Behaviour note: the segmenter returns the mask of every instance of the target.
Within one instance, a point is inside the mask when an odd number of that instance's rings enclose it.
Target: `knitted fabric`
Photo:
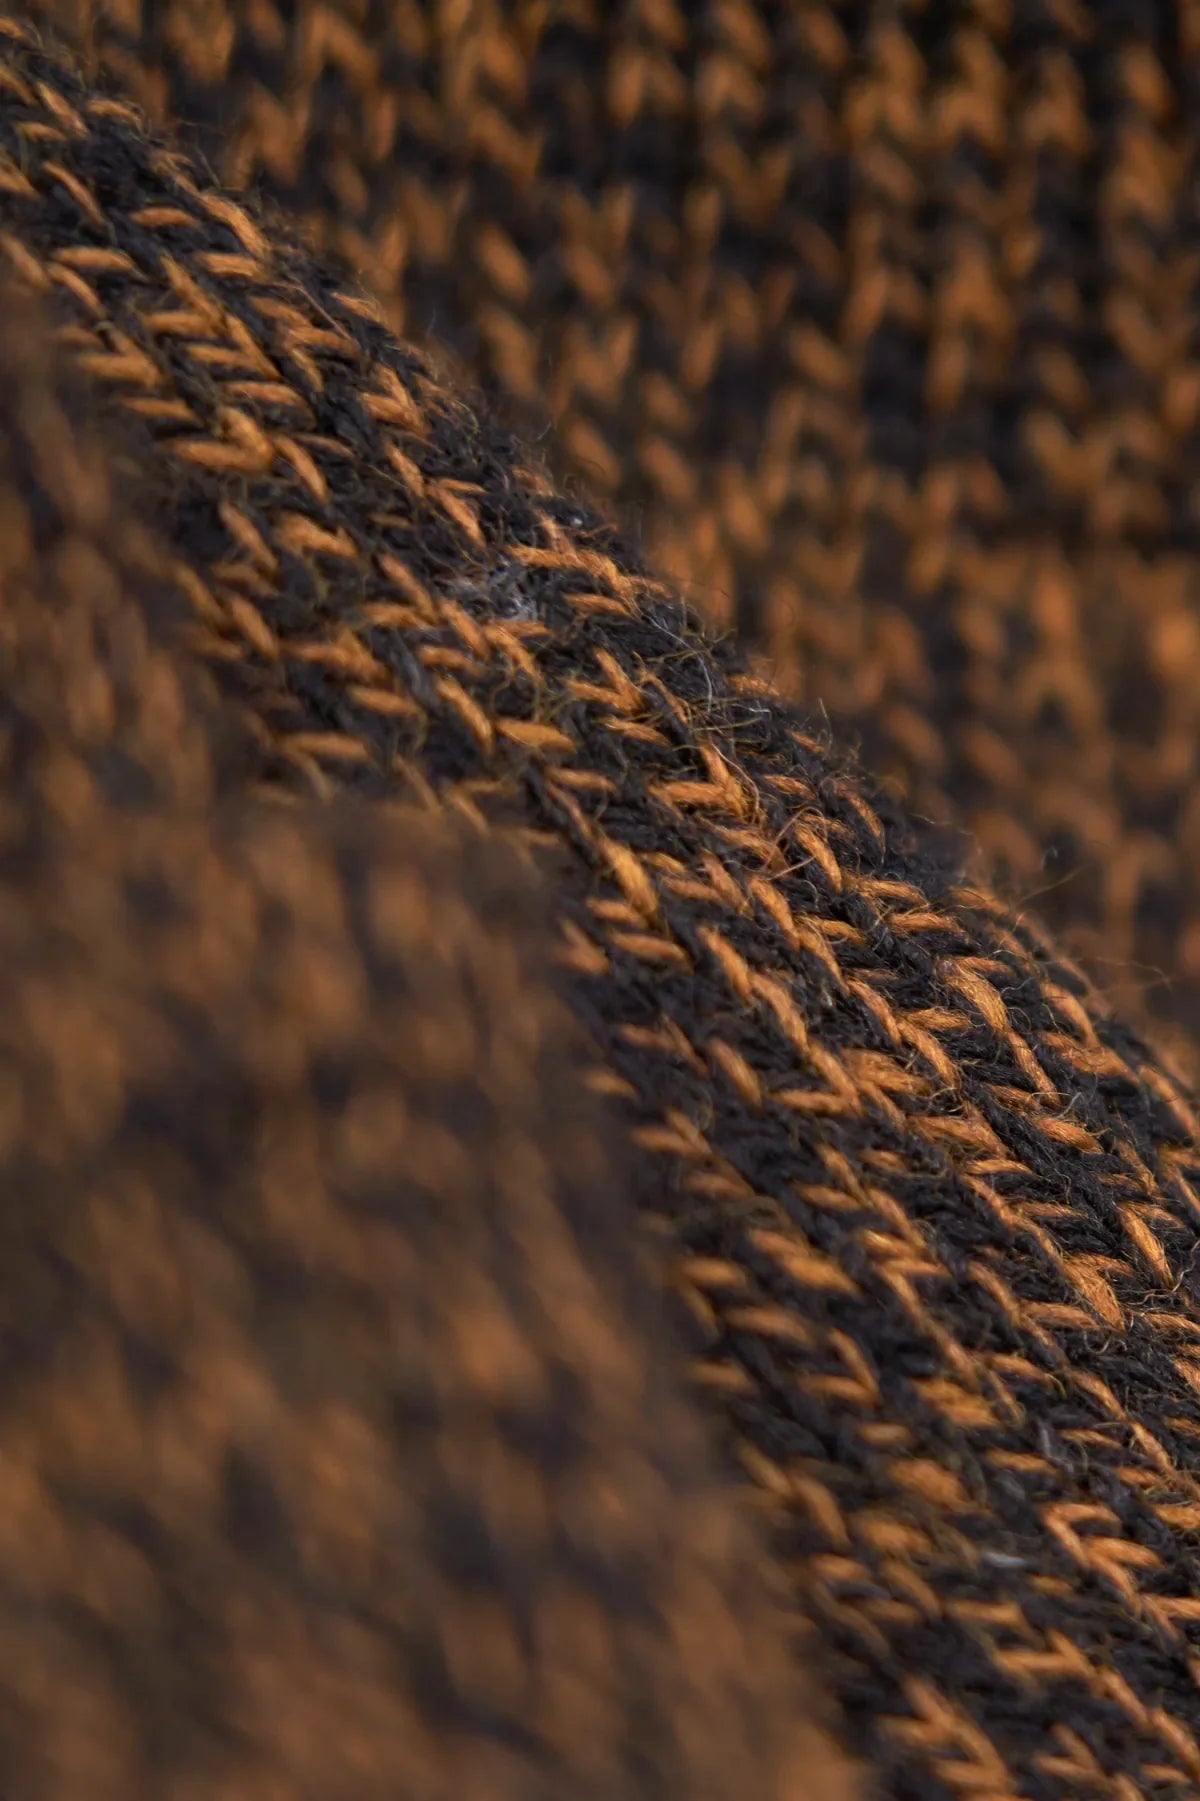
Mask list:
[[[146,132],[129,104],[96,92],[15,23],[0,38],[0,254],[43,301],[116,432],[195,621],[190,639],[247,736],[244,780],[314,790],[318,809],[409,794],[518,832],[538,859],[568,1000],[600,1053],[599,1087],[635,1145],[629,1181],[685,1305],[698,1387],[813,1635],[803,1653],[840,1703],[842,1741],[864,1755],[879,1795],[1048,1800],[1193,1794],[1200,1785],[1200,1500],[1199,1127],[1187,1094],[1029,919],[962,874],[955,846],[931,834],[698,626],[620,538],[280,228]]]
[[[552,419],[558,468],[637,525],[655,567],[681,581],[710,619],[767,650],[772,678],[818,708],[921,813],[967,827],[1010,887],[1067,935],[1111,997],[1176,1029],[1175,1052],[1195,1069],[1188,1034],[1200,1027],[1200,811],[1196,803],[1200,666],[1194,566],[1200,407],[1196,333],[1200,174],[1200,14],[1193,0],[787,0],[294,0],[42,0],[159,119],[177,122],[225,177],[297,211],[314,239],[368,279],[399,330],[432,333],[524,417]]]
[[[745,1521],[707,1468],[636,1259],[630,1203],[580,1087],[580,1049],[545,985],[536,893],[512,850],[417,810],[277,808],[238,791],[235,738],[169,650],[170,601],[153,543],[114,496],[104,452],[8,297],[0,364],[0,703],[6,775],[0,879],[3,1308],[0,1327],[0,1788],[6,1797],[373,1798],[491,1801],[687,1796],[845,1801],[850,1785],[812,1719]]]

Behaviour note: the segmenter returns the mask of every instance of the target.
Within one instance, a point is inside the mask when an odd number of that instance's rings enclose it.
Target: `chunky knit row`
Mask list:
[[[1083,951],[1106,991],[1176,1027],[1200,1026],[1200,662],[1195,573],[1200,435],[1196,244],[1200,223],[1200,15],[1193,0],[973,0],[953,7],[919,0],[563,0],[40,0],[159,118],[180,126],[234,186],[249,185],[297,213],[317,242],[367,277],[398,329],[432,332],[514,408],[554,420],[560,468],[640,525],[652,562],[769,653],[774,678],[829,714],[920,812],[967,826],[1012,885]]]
[[[630,1122],[638,1197],[693,1324],[696,1380],[752,1488],[847,1724],[885,1795],[1051,1801],[1189,1793],[1200,1784],[1198,1539],[1200,1128],[1187,1096],[1029,923],[960,873],[954,858],[699,629],[614,532],[561,488],[281,230],[144,131],[129,104],[98,95],[15,22],[0,39],[0,256],[54,309],[62,339],[122,434],[194,615],[194,645],[255,736],[252,777],[337,794],[440,796],[464,813],[509,821],[540,856],[570,998],[601,1053],[596,1083]]]

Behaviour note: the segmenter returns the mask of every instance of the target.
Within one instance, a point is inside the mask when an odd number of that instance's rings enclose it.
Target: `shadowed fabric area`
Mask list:
[[[769,1756],[788,1801],[844,1779],[823,1752],[791,1752],[783,1723],[808,1717],[772,1669],[774,1593],[787,1587],[798,1673],[831,1695],[837,1739],[867,1766],[863,1793],[918,1801],[1135,1801],[1200,1789],[1200,1128],[1189,1092],[1092,984],[962,851],[705,627],[563,472],[569,454],[492,420],[439,351],[414,347],[340,269],[145,123],[119,83],[145,84],[186,122],[203,121],[203,100],[135,61],[136,15],[101,87],[21,21],[0,22],[0,258],[49,319],[161,551],[163,668],[204,693],[240,823],[189,851],[193,796],[163,752],[154,875],[122,899],[121,1006],[162,979],[161,1021],[121,1052],[42,1023],[52,1055],[87,1057],[83,1098],[115,1119],[125,1055],[146,1058],[152,1098],[180,1055],[186,1110],[134,1109],[134,1200],[96,1209],[75,1258],[141,1274],[130,1305],[175,1318],[152,1273],[167,1175],[221,1291],[279,1393],[273,1437],[255,1430],[265,1395],[228,1352],[211,1370],[180,1507],[230,1453],[260,1535],[262,1579],[308,1544],[317,1569],[370,1594],[376,1508],[453,1523],[439,1460],[468,1457],[475,1505],[521,1534],[551,1514],[605,1557],[607,1519],[677,1659],[621,1647],[616,1625],[572,1626],[529,1674],[522,1608],[507,1590],[465,1615],[417,1558],[382,1678],[374,1622],[318,1632],[330,1666],[295,1712],[280,1658],[315,1656],[282,1601],[255,1615],[251,1557],[234,1633],[275,1630],[235,1689],[258,1699],[260,1761],[244,1792],[362,1793],[355,1708],[393,1706],[399,1792],[534,1781],[525,1743],[486,1729],[449,1749],[428,1719],[443,1679],[572,1760],[544,1793],[770,1793]],[[734,1571],[737,1525],[692,1526],[687,1485],[637,1487],[671,1432],[628,1398],[658,1360],[690,1366],[698,1414],[743,1482],[742,1523],[767,1549],[743,1589]],[[406,49],[294,15],[337,65],[401,77],[446,41],[448,73],[531,91],[544,7],[469,56],[468,9],[393,9]],[[348,1419],[344,1387],[365,1372],[421,1396],[420,1350],[445,1345],[454,1443],[417,1455],[426,1412]],[[86,836],[91,798],[151,808],[123,759],[106,756],[88,782],[67,776],[13,817],[36,845],[60,812]],[[211,43],[213,85],[272,28],[164,9],[145,28],[169,69]],[[50,932],[60,905],[99,934],[124,820],[10,927]],[[597,1422],[578,1529],[554,1436],[507,1439],[524,1380],[552,1414]],[[561,1055],[513,943],[536,910],[540,948],[589,1043],[587,1075]],[[619,1312],[645,1240],[678,1301],[672,1338],[641,1352]],[[337,1206],[395,1224],[432,1182],[444,1215],[383,1270]],[[861,130],[901,131],[915,49],[901,8]],[[810,29],[812,80],[839,49],[822,11],[728,8],[729,31]],[[189,745],[189,715],[121,653],[153,743]],[[537,905],[494,899],[479,843],[517,844]],[[1070,87],[1069,10],[1012,41]],[[326,159],[325,236],[359,201],[353,139]],[[404,1285],[432,1338],[365,1333],[389,1280]],[[596,1292],[551,1274],[578,1204],[609,1247],[576,1251]],[[442,128],[416,101],[397,105],[379,160],[399,181],[411,165],[402,131]],[[624,95],[630,118],[682,102],[662,58]],[[1086,552],[1014,486],[1025,528],[1045,529],[1078,576]],[[462,864],[424,847],[416,810],[454,816]],[[8,1053],[35,1095],[44,1056],[32,1026],[12,1026]],[[789,89],[787,132],[820,149],[822,106]],[[89,993],[82,969],[43,949],[66,1016]],[[262,1154],[225,1139],[243,1108],[262,1108]],[[436,1273],[452,1249],[465,1251],[467,1316]],[[1087,631],[1072,662],[1104,687],[1102,632]],[[136,1380],[167,1385],[166,1432],[189,1403],[152,1359]],[[122,1655],[103,1634],[86,1642],[109,1683],[122,1681]],[[750,91],[695,64],[696,101]],[[120,1517],[105,1524],[116,1559],[149,1555]],[[289,1399],[296,1369],[364,1359]],[[174,943],[181,907],[192,939],[161,964],[127,947]],[[665,129],[643,149],[648,182],[678,141]],[[291,1249],[276,1323],[269,1298],[280,1239]],[[270,93],[280,70],[263,52],[244,94]],[[564,1402],[544,1370],[551,1351],[577,1373]],[[881,147],[864,162],[904,188],[905,164]],[[999,405],[997,457],[1029,423]],[[881,331],[892,278],[857,302]],[[670,7],[636,9],[649,31],[683,30]],[[854,601],[889,629],[857,564]],[[77,627],[61,655],[104,665]],[[606,1514],[598,1497],[628,1471],[627,1501]],[[616,1187],[588,1144],[614,1139]],[[590,8],[561,8],[562,30],[586,31]],[[853,93],[870,92],[870,55],[859,47]],[[409,1029],[437,996],[448,1023]],[[560,1642],[572,1699],[554,1703]],[[168,1162],[140,1169],[143,1131]],[[204,1595],[229,1607],[220,1564]],[[44,1274],[12,1285],[31,1308]],[[646,305],[671,302],[647,273]]]

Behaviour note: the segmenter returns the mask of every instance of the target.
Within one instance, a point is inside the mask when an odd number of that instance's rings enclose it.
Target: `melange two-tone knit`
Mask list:
[[[1187,1090],[1042,932],[934,830],[703,627],[538,448],[492,422],[439,356],[399,338],[366,293],[145,124],[111,78],[101,90],[23,22],[0,27],[0,257],[51,324],[116,470],[168,601],[153,659],[129,624],[103,654],[69,604],[52,647],[74,679],[42,678],[41,744],[62,743],[63,772],[13,807],[12,905],[42,983],[5,1046],[21,1094],[70,1055],[45,1111],[14,1109],[13,1158],[54,1159],[82,1082],[79,1132],[111,1155],[116,1203],[100,1206],[73,1165],[59,1216],[14,1212],[12,1333],[30,1345],[6,1415],[15,1481],[3,1681],[11,1768],[46,1769],[58,1710],[76,1709],[75,1765],[37,1793],[305,1794],[638,1795],[813,1794],[845,1778],[819,1735],[828,1726],[878,1796],[1126,1800],[1200,1790],[1200,1126]],[[490,33],[474,63],[437,8],[395,8],[399,49],[302,12],[309,56],[390,80],[446,49],[445,74],[537,97],[538,10]],[[691,1529],[687,1423],[664,1425],[661,1472],[632,1394],[671,1358],[689,1366],[716,1444],[744,1478],[739,1520]],[[590,1041],[587,1075],[536,1032],[547,977],[506,947],[527,902],[496,900],[472,856],[525,857],[563,999]],[[879,93],[861,53],[845,102],[869,179],[906,179],[871,132],[902,131],[916,51],[899,27],[878,37]],[[662,57],[607,100],[629,116],[611,154],[662,161],[673,138],[634,125],[685,105]],[[215,717],[221,775],[175,773],[172,684],[196,682]],[[20,509],[32,547],[73,523],[72,427],[54,437],[66,485],[41,473]],[[44,1272],[86,1282],[95,1323],[56,1367]],[[666,1340],[626,1300],[643,1236],[682,1304]],[[630,1596],[551,1604],[592,1546],[616,1559]],[[495,1573],[533,1545],[548,1572],[548,1637]],[[426,1333],[387,1350],[351,1329],[355,1310],[398,1318],[427,1289]],[[143,80],[196,54],[171,8],[148,16]],[[114,999],[95,1000],[56,948],[61,931],[105,950]],[[368,206],[351,142],[326,160],[329,219]],[[246,49],[245,113],[285,139],[289,108]],[[688,104],[738,107],[737,58],[691,67]],[[405,130],[436,132],[442,114],[412,102],[381,141],[386,180],[405,181]],[[53,1620],[42,1679],[18,1682],[20,1620]],[[767,68],[774,12],[714,7]],[[129,1448],[106,1464],[100,1432],[72,1463],[73,1433],[110,1407]],[[206,1607],[170,1607],[183,1547],[200,1548]],[[1070,19],[1023,52],[1070,86]],[[793,164],[762,158],[762,232],[775,230]],[[427,1246],[404,1184],[468,1225]],[[455,817],[460,849],[427,850],[412,807]],[[214,58],[271,38],[271,12],[246,12],[248,38],[211,29]],[[1105,683],[1101,648],[1063,629],[1063,662]],[[577,1112],[583,1137],[623,1140],[610,1178],[569,1140]],[[900,277],[855,289],[871,342]],[[403,1398],[420,1352],[447,1423]],[[966,567],[1003,574],[1010,548],[981,529]],[[823,10],[800,11],[818,69],[837,49]],[[224,840],[206,812],[225,785],[249,812]],[[136,845],[145,815],[148,868],[107,866],[98,844]],[[788,130],[820,149],[822,108],[797,101]],[[105,659],[138,730],[115,745]],[[443,1457],[475,1490],[455,1513],[438,1487]],[[777,1657],[779,1583],[794,1623],[793,1673]],[[739,1532],[760,1542],[738,1627]],[[670,324],[671,293],[645,269],[632,284]],[[638,364],[643,425],[671,390]],[[6,605],[15,694],[29,627]],[[1187,649],[1183,590],[1155,629]],[[1150,108],[1146,55],[1112,54]],[[793,443],[781,452],[800,497],[817,475]],[[689,319],[675,346],[705,371],[705,335]],[[1063,521],[1028,518],[1081,571]],[[681,1569],[655,1586],[655,1546],[675,1539]],[[930,515],[947,531],[955,488],[931,482]],[[159,87],[185,123],[203,114],[188,88]],[[550,159],[544,177],[569,214],[570,169]],[[443,193],[427,209],[431,239],[459,218]],[[428,1519],[452,1528],[419,1581]],[[62,927],[26,881],[79,907]],[[158,614],[119,566],[134,622]],[[189,1362],[180,1307],[214,1361]],[[989,455],[1008,468],[1000,401]],[[669,8],[644,10],[646,32],[673,30]],[[967,670],[958,701],[988,713]],[[502,1179],[530,1156],[544,1181]],[[724,478],[697,442],[698,481]],[[585,336],[561,354],[586,372]],[[562,11],[585,41],[588,7]]]

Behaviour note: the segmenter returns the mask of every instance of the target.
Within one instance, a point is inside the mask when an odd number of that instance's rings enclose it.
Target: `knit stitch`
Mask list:
[[[865,1755],[881,1795],[1048,1800],[1192,1793],[1200,1784],[1200,1600],[1196,1593],[1200,1411],[1196,1270],[1200,1129],[1187,1094],[1030,919],[963,874],[954,844],[930,832],[701,628],[620,537],[282,229],[143,129],[131,105],[97,92],[15,23],[0,38],[0,252],[59,320],[60,336],[140,465],[140,490],[195,616],[191,642],[254,744],[246,779],[312,790],[319,804],[409,794],[520,833],[539,862],[570,1001],[602,1057],[598,1081],[637,1147],[630,1178],[692,1324],[697,1386],[748,1482],[844,1716],[843,1740]]]

